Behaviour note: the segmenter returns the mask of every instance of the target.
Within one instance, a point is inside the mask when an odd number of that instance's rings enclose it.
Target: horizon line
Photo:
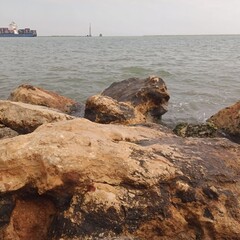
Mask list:
[[[227,36],[236,35],[240,35],[240,33],[220,33],[216,34],[208,33],[205,33],[201,34],[158,34],[140,35],[102,35],[102,37],[153,37],[170,36]],[[94,37],[101,37],[98,35],[91,35],[91,37],[90,37],[86,35],[78,35],[64,34],[62,35],[38,35],[38,37],[85,37],[89,38]]]

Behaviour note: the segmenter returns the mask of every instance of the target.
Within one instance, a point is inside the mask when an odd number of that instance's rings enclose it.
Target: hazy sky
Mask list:
[[[87,35],[89,23],[92,23],[92,31],[93,35],[99,35],[100,32],[104,35],[157,35],[180,34],[240,34],[240,0],[0,0],[0,27],[6,27],[11,21],[15,21],[19,27],[29,27],[38,31],[38,35]]]

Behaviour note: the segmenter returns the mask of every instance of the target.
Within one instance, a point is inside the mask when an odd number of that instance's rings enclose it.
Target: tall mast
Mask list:
[[[89,37],[93,36],[92,35],[91,30],[91,22],[89,25]]]

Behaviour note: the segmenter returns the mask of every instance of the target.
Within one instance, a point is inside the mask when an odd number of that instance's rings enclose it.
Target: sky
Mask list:
[[[15,21],[20,28],[30,27],[32,29],[36,29],[39,36],[66,35],[87,35],[90,22],[92,27],[92,34],[97,36],[101,33],[105,36],[131,36],[154,35],[184,35],[207,34],[240,34],[240,0],[0,0],[0,27],[7,27],[11,21]]]

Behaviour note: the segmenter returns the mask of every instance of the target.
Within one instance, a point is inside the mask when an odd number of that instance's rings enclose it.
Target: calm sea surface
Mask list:
[[[87,97],[101,92],[113,82],[135,77],[145,78],[150,75],[156,75],[163,78],[167,86],[171,96],[168,113],[163,116],[163,121],[168,124],[172,124],[183,121],[194,122],[201,122],[222,108],[234,103],[240,99],[240,35],[227,36],[165,36],[143,37],[94,37],[90,38],[76,37],[48,37],[26,38],[0,38],[0,99],[6,99],[12,90],[24,83],[30,84],[52,90],[81,102],[85,101]]]

